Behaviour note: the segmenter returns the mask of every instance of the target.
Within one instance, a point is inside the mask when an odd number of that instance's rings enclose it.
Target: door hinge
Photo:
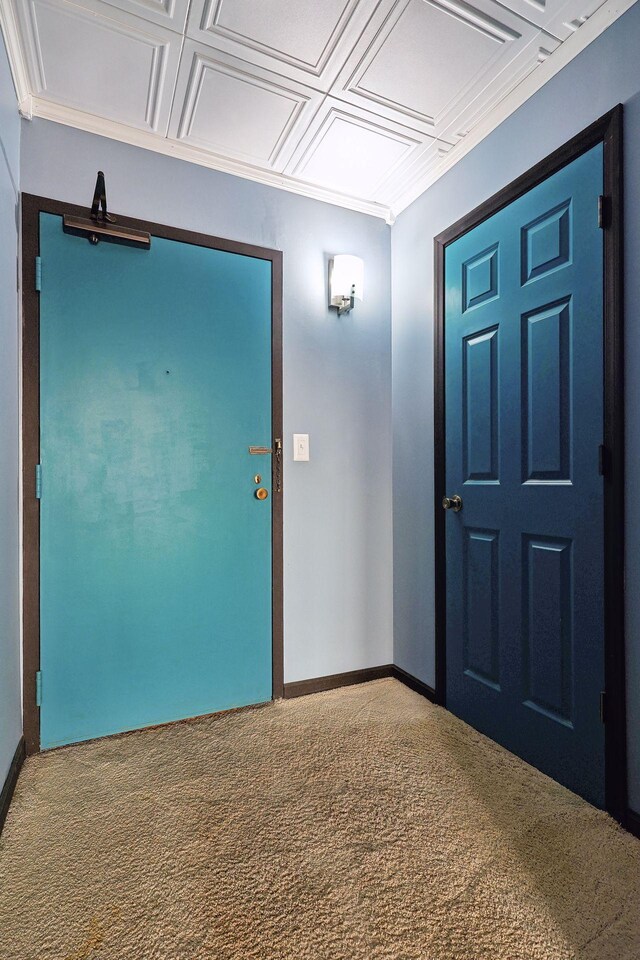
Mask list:
[[[598,468],[600,476],[606,476],[607,470],[607,454],[606,447],[602,443],[598,449]]]
[[[599,709],[600,715],[600,719],[603,724],[606,723],[606,692],[601,690],[600,697]]]
[[[40,500],[42,495],[42,468],[41,464],[36,464],[35,471],[35,495],[36,499]]]
[[[600,195],[598,198],[598,226],[601,230],[607,228],[610,224],[610,198],[604,195]]]
[[[35,289],[37,292],[41,292],[42,276],[42,262],[40,256],[36,256],[35,261]]]
[[[35,675],[35,690],[36,706],[40,707],[42,704],[42,675],[41,671],[37,671]]]

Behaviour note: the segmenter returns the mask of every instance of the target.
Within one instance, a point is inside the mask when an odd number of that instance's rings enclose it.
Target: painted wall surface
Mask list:
[[[109,207],[131,216],[282,250],[284,255],[285,682],[389,663],[392,658],[392,625],[390,231],[383,221],[41,120],[22,123],[22,191],[85,205],[90,203],[97,169],[105,170]],[[328,309],[327,274],[329,256],[343,252],[359,255],[365,260],[365,301],[341,318]],[[292,433],[310,433],[310,462],[292,462]]]
[[[17,215],[19,196],[20,122],[16,107],[15,95],[3,41],[0,36],[0,789],[4,782],[22,731],[21,705],[19,591],[19,545],[18,344],[17,264]]]
[[[397,220],[392,231],[392,345],[394,458],[394,623],[395,663],[427,683],[434,684],[433,419],[433,237],[621,101],[625,104],[626,387],[627,433],[627,585],[640,579],[640,505],[635,476],[640,456],[640,281],[637,266],[640,256],[640,76],[640,7],[638,3],[410,206]],[[632,808],[640,810],[640,596],[631,588],[627,595],[627,664],[630,788]]]

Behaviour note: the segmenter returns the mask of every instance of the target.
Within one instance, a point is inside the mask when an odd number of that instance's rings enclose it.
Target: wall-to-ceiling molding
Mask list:
[[[147,131],[139,130],[117,122],[105,120],[72,108],[57,105],[49,101],[33,98],[31,106],[33,116],[49,120],[125,143],[198,164],[209,168],[290,192],[337,205],[383,219],[388,223],[393,223],[393,214],[388,206],[344,195],[315,184],[307,183],[282,174],[218,155],[178,141],[159,137]]]
[[[26,117],[35,114],[241,176],[385,218],[389,222],[633,4],[634,0],[411,0],[276,0],[266,4],[247,0],[115,0],[0,0],[0,12],[21,111]]]

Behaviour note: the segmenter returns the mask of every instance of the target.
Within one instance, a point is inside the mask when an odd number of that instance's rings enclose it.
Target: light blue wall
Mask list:
[[[284,250],[285,646],[285,678],[287,682],[388,663],[392,660],[392,628],[390,231],[383,221],[41,120],[22,123],[22,191],[85,205],[90,203],[97,169],[105,170],[109,205],[131,216]],[[338,252],[354,253],[366,261],[365,301],[340,320],[327,306],[327,257]],[[292,432],[310,433],[310,463],[292,463]]]
[[[393,484],[394,506],[394,662],[430,685],[434,683],[433,512],[433,237],[617,104],[625,103],[625,170],[627,482],[627,655],[630,782],[632,807],[640,810],[640,596],[634,586],[640,581],[640,498],[636,489],[640,444],[640,223],[640,3],[636,5],[417,200],[398,219],[392,231],[392,360],[394,453]]]
[[[21,690],[20,667],[18,501],[19,495],[18,396],[17,230],[17,215],[20,154],[20,123],[16,108],[15,95],[3,42],[0,36],[0,789],[3,784],[21,734]]]

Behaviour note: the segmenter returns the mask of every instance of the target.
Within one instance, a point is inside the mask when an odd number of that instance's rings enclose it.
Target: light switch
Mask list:
[[[309,434],[293,434],[293,457],[294,461],[309,461]]]

